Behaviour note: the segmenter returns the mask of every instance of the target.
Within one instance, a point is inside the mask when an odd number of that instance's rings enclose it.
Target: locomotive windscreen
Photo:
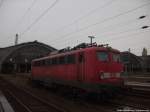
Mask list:
[[[97,53],[97,57],[99,61],[108,61],[108,57],[109,57],[107,52],[104,52],[100,51],[98,52]]]
[[[121,62],[120,55],[121,54],[113,53],[112,57],[113,55],[113,61],[116,62]]]

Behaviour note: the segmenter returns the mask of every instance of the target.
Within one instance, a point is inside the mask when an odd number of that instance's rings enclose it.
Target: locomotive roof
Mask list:
[[[112,48],[110,47],[103,47],[93,46],[95,47],[90,47],[84,48],[73,50],[68,51],[59,53],[60,52],[53,54],[51,54],[47,56],[40,58],[32,60],[35,61],[51,58],[49,57],[53,58],[51,57],[56,57],[65,55],[72,54],[80,52],[86,52],[94,50],[104,51],[108,51],[109,50],[113,52],[120,53],[120,51]]]

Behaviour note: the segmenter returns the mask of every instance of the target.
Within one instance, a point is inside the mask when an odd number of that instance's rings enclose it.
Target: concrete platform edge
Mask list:
[[[0,90],[0,104],[2,108],[0,112],[2,111],[3,112],[15,112],[9,103],[6,98]]]

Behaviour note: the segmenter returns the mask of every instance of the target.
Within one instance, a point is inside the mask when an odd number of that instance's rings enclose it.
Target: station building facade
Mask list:
[[[124,65],[124,72],[141,72],[142,70],[142,59],[139,57],[127,51],[126,52],[122,52],[121,55],[122,61]]]
[[[143,64],[143,68],[145,72],[150,72],[150,55],[145,55],[147,56],[140,56],[141,60],[142,58]]]
[[[137,56],[134,54],[130,52],[126,51],[121,53],[121,58],[124,65],[124,72],[129,73],[142,73],[140,72],[145,73],[150,72],[150,57],[149,55],[145,56]]]
[[[34,42],[29,42],[16,45],[8,47],[2,48],[0,48],[0,72],[3,73],[26,73],[31,71],[31,61],[36,58],[42,57],[47,55],[51,52],[56,51],[56,49],[52,47],[45,44],[41,43],[37,41],[32,41]]]

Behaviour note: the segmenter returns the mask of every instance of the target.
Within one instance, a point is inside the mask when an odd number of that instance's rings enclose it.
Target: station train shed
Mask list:
[[[130,53],[132,52],[124,51],[126,52],[122,52],[121,55],[122,61],[124,65],[124,72],[129,72],[127,73],[134,72],[142,72],[143,65],[142,67],[143,63],[142,59],[134,54]]]
[[[126,51],[124,52],[122,52],[121,55],[122,61],[124,65],[124,72],[129,73],[150,73],[150,55],[142,56],[137,56],[134,54],[130,52]]]
[[[42,57],[47,55],[51,52],[55,51],[56,49],[52,47],[42,43],[35,41],[31,42],[29,42],[16,45],[8,47],[2,48],[0,48],[0,72],[3,73],[25,73],[30,72],[31,68],[31,61],[36,58]]]

